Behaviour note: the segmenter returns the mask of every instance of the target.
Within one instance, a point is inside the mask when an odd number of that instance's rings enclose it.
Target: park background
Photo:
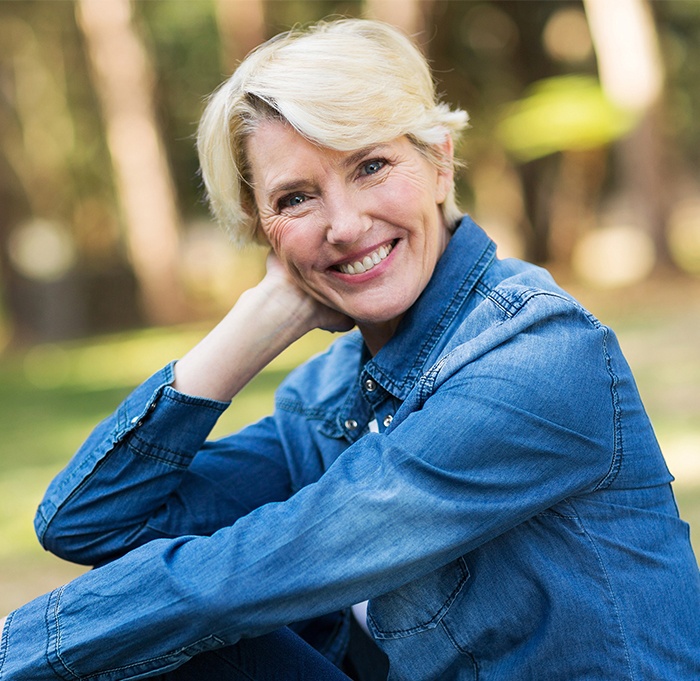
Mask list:
[[[673,473],[681,514],[690,524],[697,556],[700,543],[700,0],[488,0],[265,1],[261,0],[0,0],[0,615],[84,570],[42,552],[32,532],[33,514],[45,487],[92,429],[140,381],[195,343],[263,271],[264,249],[237,250],[208,216],[198,173],[193,137],[205,99],[254,45],[284,29],[334,15],[384,18],[414,36],[430,59],[444,99],[471,112],[471,126],[458,153],[465,163],[458,185],[461,204],[498,243],[500,256],[519,256],[544,265],[620,337]],[[271,409],[273,389],[292,366],[327,345],[332,336],[318,331],[293,346],[247,387],[217,425],[215,435],[235,429]]]

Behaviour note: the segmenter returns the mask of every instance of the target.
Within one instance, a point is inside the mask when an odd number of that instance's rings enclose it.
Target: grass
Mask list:
[[[35,540],[32,527],[33,513],[48,483],[98,421],[108,415],[130,390],[153,371],[182,354],[202,336],[204,329],[187,327],[136,332],[73,343],[37,346],[26,351],[0,357],[0,408],[3,420],[0,454],[0,616],[36,596],[70,579],[84,570],[44,553]],[[584,292],[579,297],[605,321],[615,327],[633,369],[676,481],[675,488],[682,516],[690,522],[696,555],[700,555],[700,372],[700,295],[689,296],[686,289],[661,296],[636,291],[634,298],[600,296]],[[213,436],[232,431],[270,411],[274,388],[288,371],[306,357],[326,346],[332,337],[319,331],[296,343],[244,389],[218,423]],[[689,301],[697,300],[696,307],[689,309]]]

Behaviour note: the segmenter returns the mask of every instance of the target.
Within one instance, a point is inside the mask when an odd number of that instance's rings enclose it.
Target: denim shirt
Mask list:
[[[36,528],[44,547],[67,559],[99,567],[10,614],[0,644],[0,681],[89,680],[138,679],[179,666],[191,656],[369,599],[368,628],[391,660],[390,680],[688,681],[700,678],[700,579],[686,524],[679,518],[667,469],[629,369],[613,333],[560,289],[543,270],[519,261],[496,259],[494,243],[466,217],[438,264],[432,280],[385,347],[372,358],[355,332],[341,337],[328,350],[291,373],[278,390],[274,414],[220,441],[205,441],[225,404],[185,395],[173,390],[171,365],[147,380],[96,430],[48,490],[37,515]]]

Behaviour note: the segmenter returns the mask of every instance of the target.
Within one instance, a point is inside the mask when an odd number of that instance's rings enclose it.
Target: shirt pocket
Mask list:
[[[392,639],[408,637],[437,627],[440,622],[456,599],[469,579],[469,571],[464,559],[460,558],[393,591],[371,600],[368,606],[367,624],[373,636],[377,639]]]

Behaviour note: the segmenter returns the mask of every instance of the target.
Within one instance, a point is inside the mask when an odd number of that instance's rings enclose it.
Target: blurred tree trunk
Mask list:
[[[614,151],[619,167],[619,182],[630,206],[630,217],[648,231],[655,245],[659,263],[665,265],[670,263],[666,238],[666,224],[670,208],[666,180],[668,175],[662,150],[664,142],[660,124],[661,96],[664,84],[664,72],[655,22],[648,0],[583,0],[596,53],[601,84],[608,97],[620,106],[638,113],[641,120],[634,130],[615,145]]]
[[[426,15],[429,11],[432,0],[365,0],[365,5],[371,17],[393,25],[399,28],[408,35],[420,37],[420,34],[424,33],[426,26]]]
[[[153,74],[146,50],[133,24],[130,0],[77,0],[78,23],[85,37],[95,88],[100,99],[115,176],[116,186],[122,209],[129,255],[139,285],[142,306],[147,320],[152,323],[163,324],[181,321],[184,317],[184,297],[179,277],[179,216],[173,184],[155,112]]]
[[[5,310],[0,311],[0,325],[7,324],[7,340],[17,344],[74,337],[84,332],[88,321],[85,312],[85,297],[73,259],[69,258],[53,270],[45,268],[57,254],[56,243],[42,244],[41,240],[27,238],[26,234],[48,233],[65,237],[64,245],[72,252],[76,237],[71,231],[70,209],[71,191],[70,157],[73,148],[75,127],[67,96],[68,63],[62,42],[71,29],[62,22],[73,19],[71,6],[58,4],[44,7],[30,3],[4,3],[0,12],[0,278]],[[62,30],[40,31],[44,26],[60,26]]]
[[[216,15],[223,53],[222,60],[229,74],[234,70],[238,62],[244,58],[247,53],[266,39],[264,9],[263,0],[215,0]]]

